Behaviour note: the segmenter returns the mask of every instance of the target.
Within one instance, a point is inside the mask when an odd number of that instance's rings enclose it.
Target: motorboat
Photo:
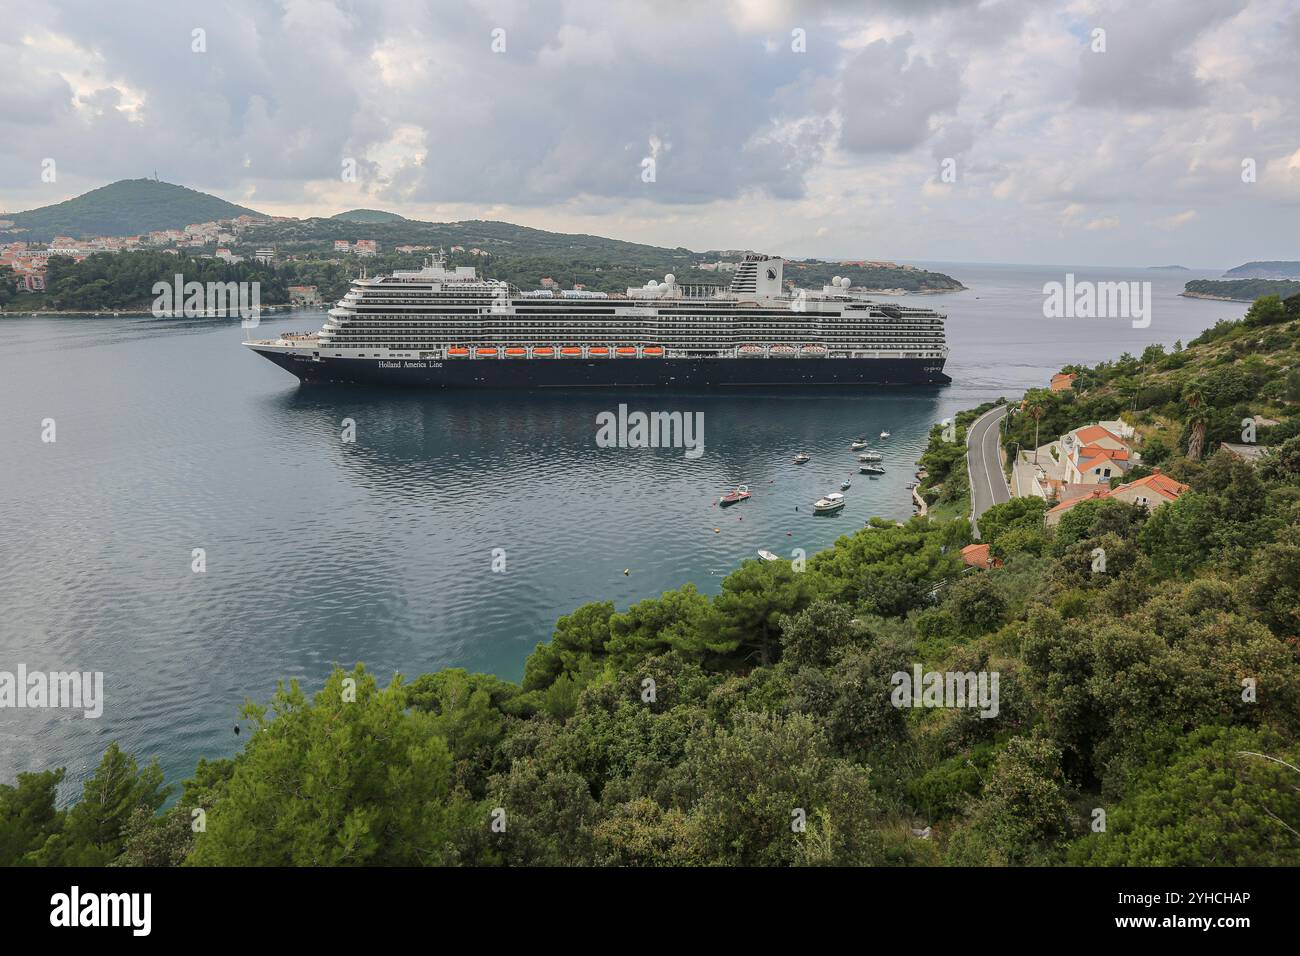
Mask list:
[[[830,493],[816,501],[813,506],[814,514],[832,514],[837,512],[845,507],[846,501],[843,494],[837,493]]]
[[[718,504],[722,506],[730,505],[748,499],[751,495],[747,485],[740,485],[731,491],[719,497]]]

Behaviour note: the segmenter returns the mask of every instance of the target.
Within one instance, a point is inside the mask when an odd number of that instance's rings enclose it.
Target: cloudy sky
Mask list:
[[[887,0],[883,2],[519,0],[175,0],[167,3],[0,0],[0,142],[0,209],[19,210],[62,200],[114,180],[154,175],[279,215],[326,215],[362,205],[434,220],[485,218],[697,249],[742,247],[800,256],[1225,267],[1256,258],[1300,259],[1300,0]],[[55,182],[41,180],[45,159],[55,160]]]

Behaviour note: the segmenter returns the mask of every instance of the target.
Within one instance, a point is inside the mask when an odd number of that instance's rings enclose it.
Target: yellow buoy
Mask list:
[[[625,569],[623,573],[627,577],[630,573],[630,569]]]

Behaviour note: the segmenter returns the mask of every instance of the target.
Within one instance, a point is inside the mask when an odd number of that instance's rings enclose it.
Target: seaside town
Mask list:
[[[0,219],[0,272],[9,269],[17,292],[43,292],[46,288],[46,273],[50,258],[61,256],[79,262],[94,254],[151,250],[177,255],[185,253],[196,258],[220,260],[229,264],[237,264],[249,258],[264,264],[296,260],[297,256],[280,256],[273,246],[256,246],[251,256],[237,255],[233,250],[250,228],[278,221],[295,221],[284,217],[258,217],[243,215],[237,217],[190,224],[182,228],[153,231],[137,235],[117,236],[103,235],[77,238],[63,234],[46,243],[15,240],[5,241],[6,235],[18,234],[13,220]],[[333,240],[333,253],[364,258],[378,256],[379,246],[373,239]],[[292,286],[289,291],[294,304],[320,304],[315,286]],[[396,253],[418,253],[435,249],[429,245],[403,245],[393,248]],[[458,246],[451,251],[487,256],[487,251],[477,248],[468,250]]]

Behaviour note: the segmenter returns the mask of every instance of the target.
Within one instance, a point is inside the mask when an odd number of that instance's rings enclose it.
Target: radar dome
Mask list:
[[[842,277],[840,281],[841,286],[845,288],[849,288],[851,284],[850,278],[846,277]]]
[[[675,275],[670,273],[665,276],[665,284],[672,285],[675,281]]]
[[[841,283],[841,278],[838,276],[834,276],[831,283],[834,286],[839,286]]]

